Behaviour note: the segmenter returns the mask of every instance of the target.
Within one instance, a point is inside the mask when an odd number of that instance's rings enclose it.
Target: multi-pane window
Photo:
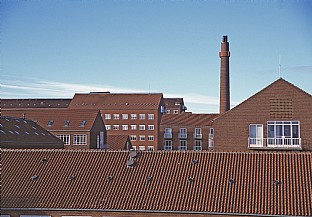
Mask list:
[[[181,150],[187,150],[187,140],[180,140],[180,143],[178,149]]]
[[[135,125],[131,125],[130,128],[132,130],[136,130],[137,128],[137,126]]]
[[[172,128],[165,128],[164,137],[165,138],[171,139],[172,137]]]
[[[139,146],[139,150],[144,151],[145,151],[145,146]]]
[[[86,145],[87,143],[87,135],[85,134],[77,134],[73,135],[73,144],[76,145]]]
[[[137,140],[137,136],[135,135],[130,135],[130,140],[132,141],[136,141]]]
[[[148,130],[154,130],[154,125],[148,125]]]
[[[139,130],[145,130],[145,125],[139,125]]]
[[[111,114],[105,114],[105,118],[106,120],[111,119]]]
[[[130,117],[131,120],[133,120],[137,118],[137,115],[135,114],[131,114]]]
[[[119,114],[114,114],[113,117],[113,119],[117,120],[118,118],[119,120]]]
[[[54,121],[53,120],[49,120],[47,124],[48,127],[51,127],[53,125]]]
[[[269,121],[267,127],[268,141],[268,145],[299,145],[301,144],[300,137],[300,122],[298,121]]]
[[[170,140],[165,140],[164,149],[165,150],[172,150],[172,141]]]
[[[154,120],[154,114],[148,114],[148,120]]]
[[[107,130],[111,130],[111,125],[105,125],[106,129]]]
[[[200,140],[195,140],[195,144],[193,148],[195,150],[202,150],[202,141]]]
[[[186,139],[187,137],[187,129],[185,128],[180,128],[179,134],[179,138],[182,139]]]
[[[144,118],[145,120],[145,114],[139,114],[139,119],[143,120]]]
[[[134,150],[137,150],[137,147],[136,146],[132,146],[133,151]]]
[[[250,124],[249,127],[249,145],[252,146],[257,146],[262,147],[263,145],[263,125],[261,124]]]
[[[179,110],[173,110],[173,114],[179,114]]]
[[[55,136],[59,138],[59,139],[63,141],[64,145],[70,145],[70,135],[68,134],[60,134]]]
[[[119,125],[113,125],[113,130],[119,130]]]
[[[128,125],[122,125],[122,130],[128,130]]]
[[[139,135],[139,141],[145,141],[145,135]]]
[[[154,141],[154,136],[152,135],[148,135],[148,141]]]
[[[154,146],[148,146],[148,149],[146,150],[150,151],[154,151]]]
[[[128,114],[122,114],[122,119],[125,119],[123,120],[128,119]]]
[[[201,128],[195,128],[194,137],[196,139],[201,139],[202,137],[202,132]]]

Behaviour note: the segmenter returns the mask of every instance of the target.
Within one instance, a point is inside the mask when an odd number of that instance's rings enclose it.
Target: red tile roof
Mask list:
[[[212,124],[212,122],[210,122],[220,114],[194,114],[190,112],[183,112],[185,113],[177,114],[166,114],[162,116],[161,123],[160,125],[163,126],[177,126],[181,127],[186,126],[192,127],[190,126],[211,126]]]
[[[30,120],[18,118],[14,118],[6,116],[1,116],[0,119],[1,124],[0,125],[0,142],[1,148],[52,148],[54,149],[59,148],[63,150],[64,146],[63,142],[56,137],[34,122]]]
[[[107,139],[108,149],[111,150],[128,150],[132,149],[132,145],[130,140],[129,135],[107,135]],[[127,144],[128,142],[128,146]]]
[[[78,130],[81,131],[90,131],[94,123],[95,119],[99,112],[99,110],[70,110],[65,108],[58,109],[54,108],[48,109],[38,109],[29,109],[25,110],[13,109],[2,110],[2,114],[11,116],[16,117],[22,117],[24,113],[26,118],[34,121],[41,126],[50,131],[57,131],[61,130],[72,131]],[[47,126],[49,121],[51,121],[54,123],[50,126]],[[68,126],[64,126],[66,121],[70,121],[69,122]],[[85,125],[81,127],[82,121],[85,121]]]
[[[129,152],[107,152],[95,150],[2,150],[2,192],[1,205],[3,210],[16,208],[69,209],[89,209],[141,211],[139,210],[159,211],[217,213],[258,214],[263,215],[312,216],[312,152],[298,153],[236,153],[232,152],[228,153],[198,152],[193,151],[185,152],[139,152],[137,157],[131,163]]]
[[[75,95],[69,106],[70,109],[99,109],[103,110],[120,109],[158,109],[162,98],[162,94],[160,93],[142,94],[138,93],[134,94],[110,93],[91,93],[87,94],[75,94]]]
[[[66,108],[69,106],[71,99],[1,99],[1,107],[4,108]]]

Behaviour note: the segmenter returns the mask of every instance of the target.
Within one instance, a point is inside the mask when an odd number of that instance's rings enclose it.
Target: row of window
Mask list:
[[[130,130],[144,130],[146,129],[146,125],[130,125]],[[108,130],[120,130],[120,125],[116,124],[117,125],[105,125],[107,131]],[[129,125],[121,125],[121,130],[129,130]],[[147,125],[147,130],[154,130],[154,125]]]
[[[202,150],[202,141],[200,140],[195,140],[194,143],[193,150]],[[187,141],[185,140],[180,140],[179,147],[178,145],[178,150],[187,150]],[[172,150],[172,141],[170,140],[165,140],[164,146],[164,150]]]
[[[87,143],[87,135],[85,134],[74,134],[73,137],[73,145],[86,145]],[[55,136],[57,137],[64,142],[64,145],[69,145],[71,144],[70,139],[71,141],[71,135],[69,134],[59,134]]]
[[[105,120],[107,120],[112,119],[117,120],[121,118],[121,119],[125,120],[129,119],[129,115],[127,114],[111,114],[113,115],[109,114],[105,114],[104,116]],[[138,117],[138,119],[142,120],[146,119],[146,115],[144,114],[130,114],[130,119],[133,120],[137,119],[137,115]],[[154,114],[148,114],[147,117],[148,120],[154,120]]]
[[[49,127],[53,126],[54,122],[54,120],[49,120],[47,124],[48,128]],[[70,125],[71,121],[69,120],[65,120],[64,123],[65,124],[62,126],[67,127]],[[80,124],[80,127],[84,127],[86,125],[86,121],[84,120],[82,120]]]
[[[138,149],[137,146],[132,146],[133,151],[134,150],[147,151],[154,151],[154,146],[148,146],[147,148],[144,146],[138,146]]]
[[[138,141],[144,141],[146,140],[146,136],[144,135],[139,135],[137,139],[137,135],[130,135],[130,140],[133,141],[137,141],[138,138]],[[154,141],[154,136],[152,135],[148,135],[147,138],[148,141]]]

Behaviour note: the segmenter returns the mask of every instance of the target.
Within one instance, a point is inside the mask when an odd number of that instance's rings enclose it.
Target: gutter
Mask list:
[[[248,216],[270,217],[295,217],[292,215],[274,215],[262,214],[236,213],[232,213],[212,212],[208,212],[188,211],[176,211],[156,210],[133,210],[113,209],[76,209],[56,208],[1,208],[2,210],[13,211],[78,211],[107,212],[126,212],[151,213],[160,213],[181,214],[186,214],[217,215],[221,215]]]

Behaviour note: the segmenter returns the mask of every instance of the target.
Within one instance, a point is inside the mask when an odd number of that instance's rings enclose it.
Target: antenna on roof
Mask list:
[[[279,55],[279,78],[281,78],[281,55]]]

